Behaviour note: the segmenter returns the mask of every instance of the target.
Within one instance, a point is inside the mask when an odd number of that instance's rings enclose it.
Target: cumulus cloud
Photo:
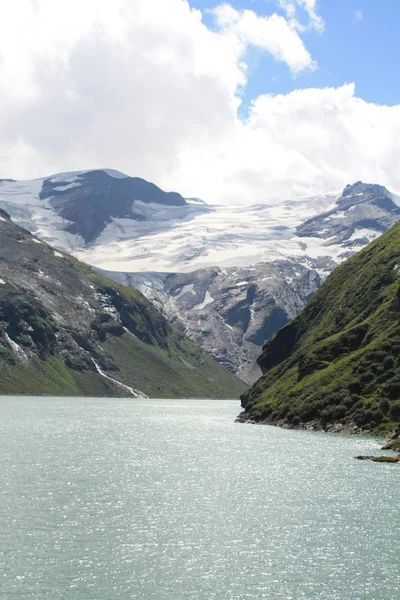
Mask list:
[[[109,167],[149,179],[161,186],[213,202],[252,202],[337,189],[356,179],[375,181],[400,189],[400,107],[377,106],[357,98],[353,84],[338,88],[297,90],[287,95],[263,95],[255,99],[245,120],[238,118],[241,91],[246,85],[246,46],[255,45],[296,73],[315,64],[291,20],[274,14],[263,18],[250,11],[239,11],[226,4],[215,8],[213,29],[204,25],[201,12],[190,7],[186,0],[58,0],[15,0],[3,6],[0,24],[0,161],[2,177],[29,178],[67,170]],[[314,28],[319,29],[315,0],[296,0],[306,11]]]
[[[298,73],[307,68],[315,68],[315,63],[295,29],[291,27],[286,19],[276,14],[264,17],[260,17],[250,10],[237,11],[228,4],[223,4],[214,9],[218,24],[225,34],[236,36],[241,43],[243,51],[249,45],[253,45],[267,51],[276,59],[285,62],[293,73]]]
[[[265,201],[270,198],[291,197],[341,189],[345,184],[361,179],[372,182],[380,182],[400,191],[400,106],[389,107],[372,104],[356,97],[354,83],[336,88],[298,90],[286,95],[262,95],[253,104],[248,120],[236,127],[235,137],[215,159],[207,165],[206,172],[218,184],[216,196],[232,198],[236,201]],[[184,170],[185,176],[192,180],[196,179],[196,172],[189,169],[194,160],[190,157]],[[207,185],[198,176],[196,188],[205,193]]]
[[[320,33],[324,30],[325,24],[323,18],[317,13],[317,0],[278,0],[280,7],[285,11],[291,25],[293,27],[300,31],[303,31],[307,29],[314,29]],[[300,22],[299,14],[300,10],[304,11],[309,22],[305,25]]]

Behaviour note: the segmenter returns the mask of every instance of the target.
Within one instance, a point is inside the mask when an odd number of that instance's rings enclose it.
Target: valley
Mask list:
[[[256,361],[263,343],[299,313],[327,276],[337,265],[375,239],[400,218],[398,198],[382,186],[358,182],[339,192],[292,200],[254,205],[210,206],[198,199],[184,199],[179,193],[167,193],[148,182],[108,169],[60,174],[31,181],[0,180],[0,207],[9,212],[15,222],[33,232],[38,238],[92,266],[111,279],[138,289],[173,323],[229,370],[247,383],[253,383],[261,374]]]

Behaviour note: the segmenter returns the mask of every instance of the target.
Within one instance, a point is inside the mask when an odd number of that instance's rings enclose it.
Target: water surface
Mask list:
[[[240,409],[236,401],[200,401],[26,398],[4,398],[0,398],[0,598],[6,600],[134,600],[239,600],[264,598],[274,600],[394,600],[400,597],[399,541],[400,537],[400,465],[355,462],[353,455],[378,452],[378,439],[282,430],[272,427],[237,424],[233,422]]]

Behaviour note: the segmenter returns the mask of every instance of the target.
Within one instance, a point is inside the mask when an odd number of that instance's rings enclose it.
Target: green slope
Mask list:
[[[264,346],[258,361],[264,374],[241,398],[244,409],[240,419],[276,423],[288,426],[310,426],[331,429],[338,423],[356,431],[382,432],[393,430],[400,420],[400,225],[399,223],[362,251],[342,264],[332,273],[299,315]]]
[[[152,397],[187,397],[236,398],[245,388],[244,384],[224,369],[164,318],[140,292],[113,282],[94,273],[89,267],[37,240],[28,232],[18,227],[1,212],[0,224],[0,394],[32,394],[110,396],[133,396],[128,387]]]

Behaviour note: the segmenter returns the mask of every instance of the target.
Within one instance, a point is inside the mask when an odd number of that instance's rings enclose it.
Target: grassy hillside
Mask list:
[[[18,227],[2,211],[0,218],[0,394],[38,394],[106,396],[131,396],[141,392],[152,397],[187,397],[236,398],[244,389],[244,384],[224,369],[164,318],[140,292],[113,282],[94,273],[89,267],[37,240],[28,232]]]
[[[244,411],[240,418],[281,424],[288,426],[311,426],[329,429],[339,423],[355,430],[382,432],[394,429],[400,421],[400,225],[399,223],[362,251],[342,264],[332,273],[299,315],[265,345],[258,362],[264,374],[241,398]]]

